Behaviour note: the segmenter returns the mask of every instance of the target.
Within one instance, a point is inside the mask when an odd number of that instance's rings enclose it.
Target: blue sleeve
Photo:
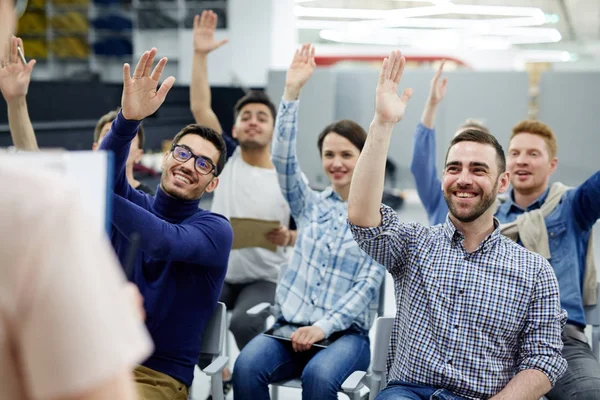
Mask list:
[[[221,134],[225,142],[226,146],[227,155],[227,159],[229,159],[233,154],[238,145],[237,141],[232,137],[231,136],[224,133]]]
[[[419,123],[415,132],[414,139],[413,157],[410,168],[415,180],[417,192],[422,203],[428,215],[429,221],[431,225],[436,225],[444,222],[448,212],[448,208],[442,193],[440,180],[437,176],[437,169],[435,160],[436,154],[435,131],[424,126],[423,124]]]
[[[578,223],[582,230],[587,231],[591,229],[598,219],[600,219],[600,196],[600,171],[599,170],[578,187],[574,190],[572,206],[573,215]]]
[[[136,135],[141,121],[130,121],[124,118],[120,111],[116,118],[113,122],[109,131],[102,141],[99,149],[113,152],[114,158],[113,181],[115,193],[145,208],[149,207],[149,200],[150,196],[139,191],[133,189],[129,184],[126,177],[126,163],[128,156],[131,142]]]
[[[227,265],[233,239],[232,229],[226,218],[213,213],[208,213],[189,223],[173,224],[163,220],[146,210],[117,195],[113,195],[113,226],[122,234],[129,239],[134,232],[140,235],[140,249],[144,252],[159,260],[183,262],[198,264],[212,268],[221,268]]]

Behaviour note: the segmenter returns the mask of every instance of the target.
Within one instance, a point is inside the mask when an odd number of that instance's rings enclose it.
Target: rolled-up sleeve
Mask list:
[[[543,264],[536,283],[528,310],[527,321],[521,337],[519,361],[519,371],[530,369],[538,370],[544,373],[554,386],[557,380],[567,369],[567,361],[563,358],[561,353],[563,345],[561,334],[567,319],[567,312],[561,308],[558,283],[555,274],[547,260],[542,259]]]

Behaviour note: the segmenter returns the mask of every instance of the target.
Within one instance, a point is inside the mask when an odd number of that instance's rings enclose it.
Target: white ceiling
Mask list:
[[[414,35],[408,42],[414,39],[413,46],[418,47],[420,38],[432,33],[433,42],[436,42],[440,27],[434,26],[440,18],[447,23],[464,23],[479,21],[478,26],[486,27],[484,20],[508,18],[503,16],[453,14],[433,15],[421,17],[427,19],[421,21],[432,26],[427,28],[402,24],[402,20],[394,19],[399,22],[394,28],[389,28],[382,38],[379,34],[360,36],[357,32],[356,23],[344,36],[340,33],[348,22],[371,21],[370,27],[381,32],[382,19],[376,20],[378,13],[389,19],[389,11],[404,9],[403,13],[412,7],[430,7],[434,5],[472,5],[539,8],[542,12],[536,14],[539,22],[542,15],[546,15],[546,20],[526,28],[525,37],[532,35],[536,37],[541,34],[540,43],[522,44],[530,39],[515,37],[511,48],[522,49],[562,50],[576,53],[579,58],[584,58],[600,60],[600,0],[454,0],[432,0],[428,1],[408,0],[296,0],[297,6],[312,9],[319,8],[364,10],[343,19],[344,10],[334,10],[327,16],[298,16],[300,41],[332,42],[327,38],[332,38],[341,42],[358,40],[362,44],[377,44],[376,37],[384,42],[398,40],[398,45],[405,46],[404,35]],[[479,42],[482,48],[486,48],[488,41]],[[335,33],[324,33],[323,28],[333,30]],[[394,30],[401,33],[395,38],[391,34]],[[317,24],[311,30],[307,24]],[[465,44],[461,33],[461,46]],[[484,35],[484,39],[489,39],[490,35]],[[456,32],[463,32],[459,28]]]

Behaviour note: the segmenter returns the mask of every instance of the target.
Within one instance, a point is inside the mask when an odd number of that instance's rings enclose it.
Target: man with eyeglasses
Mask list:
[[[163,57],[151,73],[157,49],[144,52],[131,78],[129,65],[125,63],[122,108],[108,133],[101,143],[100,149],[113,151],[115,158],[112,243],[122,263],[133,254],[133,264],[128,278],[137,284],[145,300],[146,324],[155,345],[155,353],[134,371],[139,397],[146,400],[163,399],[186,400],[200,350],[200,341],[206,325],[215,309],[227,269],[228,260],[233,240],[231,226],[225,217],[199,208],[199,200],[205,192],[212,192],[217,186],[226,156],[225,143],[219,134],[209,128],[198,125],[190,125],[182,129],[173,139],[173,145],[163,158],[161,181],[154,197],[133,189],[128,184],[125,171],[130,142],[134,139],[141,121],[159,108],[174,83],[174,77],[167,78],[157,91],[158,83],[167,61]],[[139,249],[131,254],[131,241],[139,237]]]

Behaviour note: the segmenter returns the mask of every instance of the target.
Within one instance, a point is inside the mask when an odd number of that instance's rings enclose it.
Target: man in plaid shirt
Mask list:
[[[560,307],[558,283],[551,267],[544,258],[527,250],[500,234],[498,221],[493,216],[496,196],[507,189],[509,182],[504,152],[494,136],[477,130],[466,130],[454,138],[447,153],[442,188],[450,212],[445,223],[431,227],[415,223],[401,223],[392,209],[380,204],[384,180],[385,161],[394,125],[401,120],[413,90],[407,89],[398,97],[397,90],[406,60],[394,51],[383,64],[376,93],[376,110],[365,147],[359,158],[352,181],[349,198],[348,211],[351,230],[361,248],[388,269],[395,281],[397,307],[388,360],[388,385],[376,399],[538,399],[548,391],[568,366],[562,355],[561,331],[567,315]]]

